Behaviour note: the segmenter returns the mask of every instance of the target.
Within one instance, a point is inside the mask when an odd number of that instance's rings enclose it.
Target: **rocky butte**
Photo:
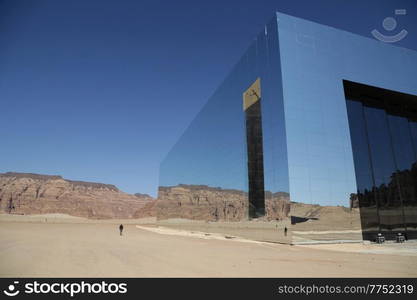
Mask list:
[[[4,213],[19,214],[36,214],[59,213],[82,217],[97,219],[114,218],[136,218],[152,216],[154,211],[155,199],[145,194],[137,194],[133,195],[122,192],[114,185],[98,183],[68,180],[56,175],[44,175],[28,173],[17,173],[9,172],[7,173],[0,173],[0,211]]]

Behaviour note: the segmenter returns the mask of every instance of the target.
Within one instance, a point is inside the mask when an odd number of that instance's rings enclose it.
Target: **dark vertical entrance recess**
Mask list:
[[[405,94],[352,82],[344,81],[345,92],[357,185],[358,190],[356,194],[359,204],[364,239],[374,239],[378,232],[382,233],[389,239],[394,239],[397,233],[403,233],[409,238],[417,238],[417,124],[417,96]]]
[[[261,109],[261,98],[260,81],[258,78],[243,95],[246,126],[247,152],[248,158],[248,175],[249,209],[249,217],[253,218],[263,216],[265,213],[264,177],[263,156],[262,116]]]

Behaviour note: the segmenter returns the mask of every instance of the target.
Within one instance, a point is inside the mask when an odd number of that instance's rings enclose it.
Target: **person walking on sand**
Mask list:
[[[123,226],[121,223],[119,227],[120,235],[121,236],[122,236],[123,230]]]

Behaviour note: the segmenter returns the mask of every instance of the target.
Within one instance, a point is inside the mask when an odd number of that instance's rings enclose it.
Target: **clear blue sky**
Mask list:
[[[0,0],[0,172],[14,171],[61,175],[65,178],[116,184],[122,191],[147,193],[156,196],[159,163],[242,54],[251,41],[277,11],[308,19],[370,37],[372,28],[384,32],[381,22],[385,17],[394,16],[394,9],[407,9],[407,15],[396,17],[399,29],[405,28],[409,35],[395,45],[417,50],[417,0],[327,0],[191,1],[163,1],[151,0],[129,1],[81,0],[76,1],[44,0]]]

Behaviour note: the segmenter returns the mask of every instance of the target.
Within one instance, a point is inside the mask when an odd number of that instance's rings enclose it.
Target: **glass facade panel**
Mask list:
[[[286,155],[285,126],[282,103],[282,91],[280,75],[280,62],[276,21],[275,17],[248,49],[244,55],[197,116],[161,164],[157,214],[158,219],[161,225],[226,233],[257,239],[290,242],[289,217],[290,201],[288,183],[288,167]],[[252,222],[251,218],[256,218],[263,222]]]
[[[417,183],[417,122],[412,119],[408,122],[410,130],[411,137],[414,153],[414,161],[409,171],[405,171],[405,173],[408,173],[408,184],[407,193],[415,197],[406,197],[404,200],[404,208],[405,222],[407,230],[407,233],[410,238],[417,238],[417,186],[415,183]],[[414,183],[414,187],[409,183]]]
[[[360,205],[362,226],[365,237],[381,232],[385,234],[386,238],[395,238],[398,233],[406,234],[406,237],[412,237],[415,233],[415,228],[412,221],[415,217],[414,203],[417,199],[417,181],[413,171],[416,163],[416,155],[413,134],[413,122],[408,119],[414,117],[417,105],[417,96],[407,95],[354,83],[353,85],[349,84],[345,91],[350,98],[353,94],[357,94],[355,100],[346,99],[348,113],[358,191],[357,195]],[[371,219],[369,213],[371,207],[375,208],[374,218],[372,223],[378,226],[370,226],[369,222]],[[369,191],[370,199],[366,199],[363,185]],[[374,197],[375,205],[370,205]],[[358,90],[355,92],[349,91],[353,88]],[[367,97],[359,96],[367,93]]]
[[[374,178],[374,190],[379,208],[380,228],[385,234],[391,234],[393,230],[404,231],[401,208],[401,199],[398,184],[393,177],[396,171],[395,162],[391,142],[391,138],[388,126],[387,115],[384,109],[365,106],[364,111],[365,118],[368,135]]]
[[[388,115],[388,118],[391,136],[392,145],[394,152],[394,157],[396,165],[396,170],[391,179],[397,183],[400,193],[400,201],[395,208],[395,210],[401,217],[401,226],[396,230],[400,230],[403,232],[407,228],[406,221],[405,212],[409,203],[413,203],[417,196],[415,192],[417,185],[417,181],[413,180],[411,173],[412,165],[416,162],[412,142],[410,129],[407,118],[396,115]]]
[[[374,236],[380,230],[379,225],[380,222],[378,212],[377,201],[373,192],[374,182],[371,162],[369,148],[368,138],[364,116],[364,109],[362,103],[358,101],[347,100],[347,109],[349,117],[352,148],[354,155],[355,170],[358,190],[357,194],[353,193],[351,197],[352,205],[360,208],[361,221],[363,234],[365,238]]]

